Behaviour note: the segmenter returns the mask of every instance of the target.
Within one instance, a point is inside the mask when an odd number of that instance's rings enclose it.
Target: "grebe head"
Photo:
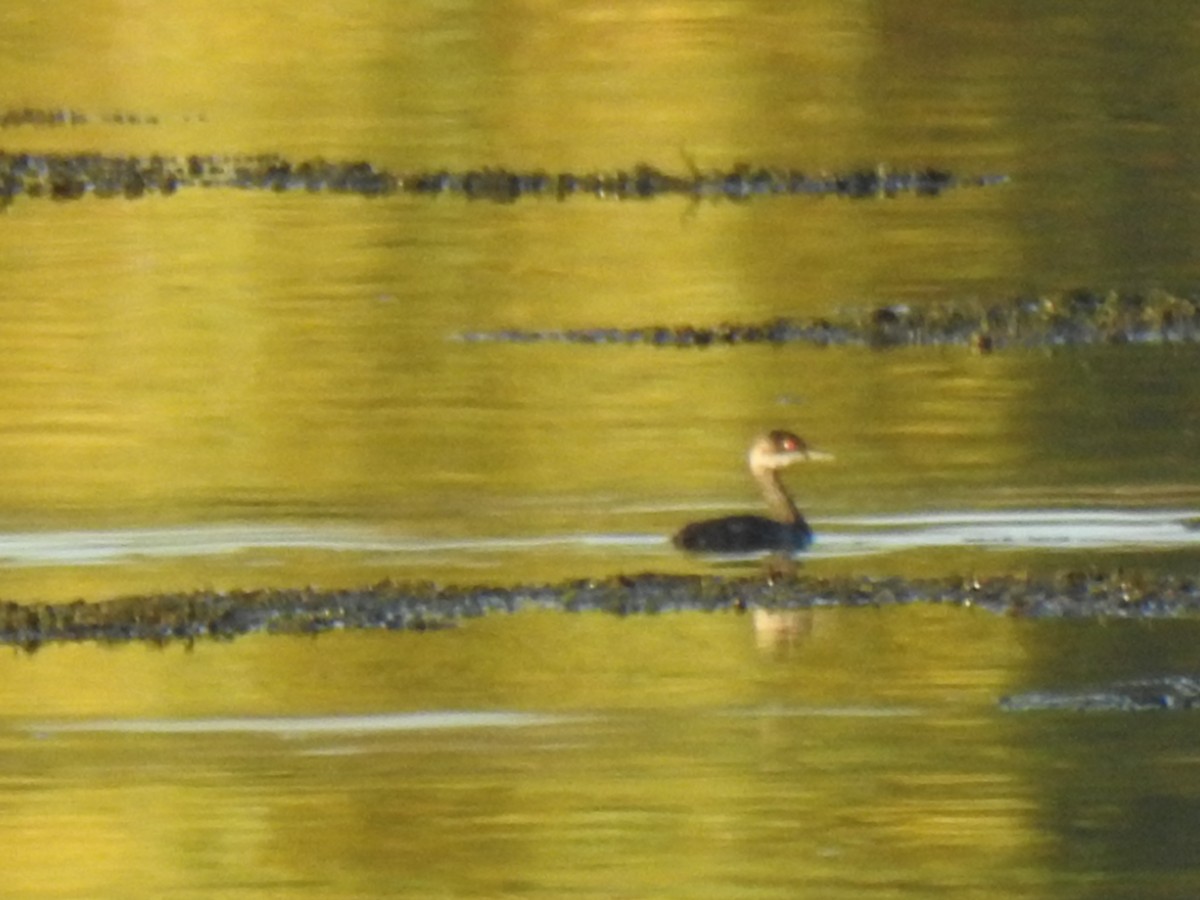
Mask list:
[[[799,462],[812,461],[828,461],[834,459],[833,455],[810,447],[800,436],[787,431],[775,430],[758,438],[751,447],[749,454],[749,466],[755,473],[780,470]]]

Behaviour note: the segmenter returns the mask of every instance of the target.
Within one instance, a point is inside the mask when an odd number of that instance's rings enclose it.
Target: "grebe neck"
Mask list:
[[[784,487],[776,470],[769,469],[754,469],[753,473],[760,486],[767,505],[772,514],[777,520],[789,524],[794,524],[803,521],[803,517],[789,494]]]

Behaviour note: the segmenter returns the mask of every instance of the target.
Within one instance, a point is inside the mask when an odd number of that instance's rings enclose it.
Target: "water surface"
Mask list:
[[[136,878],[135,896],[229,890],[272,896],[376,894],[678,896],[875,896],[950,890],[984,896],[1059,896],[1099,877],[1117,889],[1129,875],[1194,886],[1189,838],[1145,809],[1168,796],[1177,816],[1194,812],[1196,767],[1189,720],[1007,715],[994,706],[997,693],[1026,680],[1043,647],[1069,647],[1073,663],[1040,676],[1082,680],[1113,674],[1101,647],[1077,628],[1017,622],[959,610],[824,611],[772,622],[731,615],[683,614],[646,620],[544,613],[490,619],[437,635],[336,635],[313,639],[253,638],[196,651],[59,647],[6,662],[4,746],[11,800],[4,828],[13,863],[6,883],[15,894],[114,892]],[[1156,662],[1196,665],[1195,631],[1127,623],[1110,626],[1108,639],[1171,652]]]
[[[1010,0],[955,5],[695,2],[635,6],[421,3],[207,5],[166,15],[148,3],[16,3],[0,12],[3,105],[153,113],[157,124],[4,130],[6,151],[260,154],[366,160],[398,171],[490,165],[565,170],[753,164],[821,171],[885,164],[1011,174],[1004,188],[872,201],[466,203],[463,199],[189,191],[141,200],[19,201],[0,218],[0,597],[51,600],[201,588],[362,585],[384,577],[492,583],[715,569],[673,552],[665,538],[688,519],[757,505],[742,456],[759,430],[788,426],[839,458],[790,477],[820,536],[806,572],[923,575],[1126,567],[1195,572],[1199,434],[1196,348],[1119,346],[972,355],[960,349],[656,348],[472,345],[453,339],[464,330],[713,323],[1085,287],[1195,286],[1196,13],[1186,2],[1072,8]],[[776,623],[747,616],[516,616],[436,634],[259,638],[180,649],[59,647],[0,660],[7,892],[15,896],[697,896],[1184,896],[1197,893],[1195,724],[1187,717],[1005,716],[994,702],[1013,690],[1196,669],[1191,623],[1020,623],[959,610],[836,610]]]

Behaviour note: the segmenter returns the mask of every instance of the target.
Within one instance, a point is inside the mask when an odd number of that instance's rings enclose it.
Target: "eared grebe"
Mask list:
[[[673,537],[674,544],[684,550],[703,553],[749,553],[761,551],[772,551],[789,553],[803,550],[811,544],[813,535],[808,524],[779,479],[778,471],[799,462],[832,460],[832,455],[810,448],[801,437],[786,431],[776,430],[757,439],[751,446],[748,457],[750,471],[761,488],[773,518],[750,515],[740,515],[689,523]]]

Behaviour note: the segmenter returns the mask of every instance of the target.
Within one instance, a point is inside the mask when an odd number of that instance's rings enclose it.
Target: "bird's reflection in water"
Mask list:
[[[772,653],[788,652],[795,650],[807,642],[812,636],[814,628],[814,611],[810,609],[771,609],[758,607],[752,610],[752,621],[756,646],[760,651]]]

